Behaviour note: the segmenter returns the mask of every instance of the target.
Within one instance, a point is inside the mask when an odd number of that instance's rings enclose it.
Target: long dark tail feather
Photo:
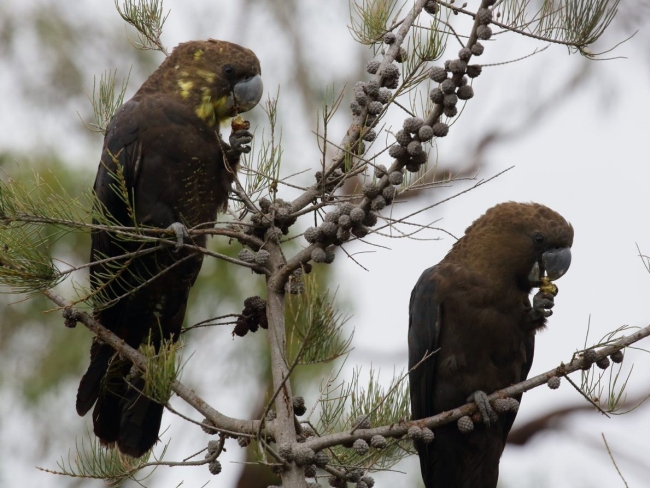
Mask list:
[[[121,361],[115,361],[110,367],[104,380],[101,391],[93,412],[93,422],[94,432],[102,444],[111,447],[116,445],[121,452],[132,457],[141,457],[157,443],[164,406],[150,399],[142,394],[145,384],[142,378],[133,378],[127,383],[126,377],[130,368],[129,362]]]
[[[123,400],[118,442],[118,447],[121,452],[133,457],[140,457],[153,447],[158,440],[159,433],[164,406],[141,394],[145,386],[143,378],[136,378],[131,382],[133,386],[128,389],[126,396]]]
[[[120,427],[120,422],[123,402],[128,390],[128,385],[125,379],[131,368],[130,362],[117,358],[111,362],[101,383],[101,388],[93,413],[93,425],[95,434],[104,445],[111,445],[118,440]]]
[[[473,432],[466,435],[459,432],[454,422],[440,427],[434,430],[436,438],[430,444],[425,445],[421,442],[413,442],[419,454],[423,480],[426,488],[496,488],[498,483],[499,461],[504,446],[502,427],[501,423],[486,428],[483,424],[477,424]]]
[[[132,368],[132,364],[115,353],[110,346],[95,341],[91,348],[91,362],[79,385],[76,407],[79,415],[84,416],[95,405],[92,416],[94,432],[102,444],[110,447],[117,446],[121,452],[133,457],[140,457],[153,447],[158,439],[164,406],[143,395],[145,383],[143,379],[137,376],[128,378]],[[127,344],[136,347],[143,342],[145,332],[152,331],[150,341],[159,346],[161,338],[177,338],[183,321],[188,288],[178,298],[177,302],[167,304],[171,318],[163,322],[152,316],[153,323],[147,323],[148,317],[144,317],[141,312],[121,311],[120,315],[129,316],[127,321],[140,324],[129,329],[128,337],[123,337]],[[113,316],[101,315],[102,323],[117,323],[116,312],[112,309]]]
[[[92,407],[97,400],[100,393],[102,380],[106,374],[110,360],[114,353],[114,351],[110,346],[94,341],[91,347],[91,360],[88,368],[81,380],[78,389],[76,403],[76,408],[77,412],[80,416],[84,416]]]
[[[93,412],[93,429],[95,434],[99,439],[102,444],[112,447],[118,439],[121,413],[121,398],[114,394],[102,394],[98,399]]]
[[[438,485],[434,480],[434,472],[438,469],[436,465],[435,452],[432,445],[426,445],[420,441],[414,441],[414,446],[418,453],[423,481],[426,488],[441,488],[445,485]],[[454,486],[450,484],[449,487]]]
[[[164,406],[148,398],[142,394],[145,385],[142,377],[127,379],[132,367],[130,362],[115,356],[115,351],[106,344],[94,342],[91,348],[91,360],[87,371],[81,380],[77,395],[76,409],[79,415],[84,416],[95,405],[92,416],[94,432],[102,444],[110,447],[117,446],[121,452],[133,457],[140,457],[153,447],[157,441],[163,413]]]

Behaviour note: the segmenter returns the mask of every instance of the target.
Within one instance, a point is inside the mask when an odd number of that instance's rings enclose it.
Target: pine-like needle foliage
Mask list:
[[[510,0],[500,4],[498,10],[502,16],[501,23],[511,28],[547,39],[551,42],[559,42],[564,43],[586,56],[590,57],[594,55],[587,51],[587,46],[596,42],[610,24],[617,12],[619,0],[545,0],[538,10],[531,13],[528,8],[532,5],[529,0]]]
[[[89,434],[87,444],[83,439],[76,442],[74,452],[69,452],[67,459],[62,458],[58,463],[59,471],[42,468],[37,468],[45,472],[77,478],[100,479],[107,485],[111,487],[118,487],[128,480],[132,480],[139,483],[152,474],[150,473],[141,478],[135,478],[136,473],[145,466],[151,455],[151,451],[140,458],[133,458],[122,454],[116,449],[106,449],[95,436]],[[159,459],[160,461],[164,457],[167,447],[166,445]]]
[[[90,199],[88,193],[80,198],[72,198],[58,182],[55,189],[42,177],[35,173],[30,181],[17,181],[10,178],[0,181],[0,283],[9,287],[12,293],[32,293],[36,291],[52,288],[64,277],[52,262],[50,255],[50,247],[61,235],[74,229],[83,227],[83,220],[87,217],[86,204]]]
[[[0,181],[0,218],[3,224],[14,223],[50,224],[61,228],[80,227],[84,226],[83,222],[88,216],[89,203],[93,200],[89,191],[74,199],[57,180],[54,175],[49,175],[55,183],[54,187],[43,177],[35,172],[32,179],[19,181],[9,178]]]
[[[368,383],[361,383],[360,369],[355,369],[350,382],[337,382],[335,378],[331,379],[321,389],[320,407],[321,411],[318,427],[322,435],[354,429],[359,418],[369,418],[371,426],[390,425],[410,418],[410,403],[408,385],[403,374],[393,376],[389,385],[385,387],[380,383],[378,370],[370,369]],[[405,440],[387,439],[387,447],[382,450],[372,449],[365,455],[359,455],[355,450],[339,446],[332,448],[331,452],[343,467],[361,467],[365,469],[388,469],[412,453],[410,442]]]
[[[174,342],[170,340],[163,340],[157,351],[154,344],[150,340],[146,343],[141,345],[139,350],[146,358],[146,368],[143,374],[145,384],[144,395],[163,405],[167,403],[171,396],[171,385],[178,377],[181,371],[182,365],[182,360],[181,355],[177,353],[184,345],[180,342]]]
[[[0,283],[9,287],[11,293],[32,293],[54,287],[63,277],[53,264],[48,251],[50,240],[41,227],[29,224],[18,225],[14,224],[0,227]]]
[[[117,70],[113,71],[108,70],[100,75],[99,86],[97,86],[97,81],[95,76],[93,80],[93,90],[92,95],[88,94],[88,97],[93,109],[95,123],[89,123],[83,122],[86,127],[93,132],[98,132],[105,136],[108,125],[114,114],[123,103],[131,71],[130,69],[126,78],[122,79],[121,87],[116,92],[117,82]]]
[[[255,150],[256,137],[252,141],[250,154],[242,154],[240,172],[244,175],[246,182],[246,192],[253,200],[257,200],[261,193],[266,190],[274,201],[277,192],[282,158],[282,134],[277,127],[277,110],[279,95],[279,91],[275,98],[268,99],[265,103],[263,108],[269,123],[269,136],[262,132],[261,137],[261,146],[259,150]],[[251,154],[257,154],[255,166]]]
[[[168,55],[167,51],[160,39],[165,21],[166,22],[169,12],[165,14],[162,0],[125,0],[121,6],[118,0],[115,0],[115,5],[118,12],[124,21],[136,28],[138,32],[138,37],[136,41],[130,41],[135,48],[143,50],[158,50]]]
[[[362,0],[360,1],[350,2],[350,22],[349,29],[354,39],[361,44],[372,45],[381,41],[388,28],[388,23],[393,15],[397,4],[397,0]]]
[[[301,295],[290,298],[287,317],[290,321],[292,333],[289,341],[296,355],[289,361],[298,364],[313,364],[331,361],[347,353],[352,340],[352,334],[344,338],[344,326],[349,318],[341,314],[335,305],[335,296],[330,296],[330,291],[320,292],[316,279],[311,275],[303,275],[305,290]]]
[[[608,362],[609,366],[604,369],[597,367],[592,367],[587,370],[582,371],[580,389],[584,396],[592,400],[594,404],[607,413],[617,415],[625,414],[637,407],[638,405],[628,410],[621,412],[621,409],[627,398],[627,385],[633,371],[634,364],[627,371],[623,370],[624,363],[614,363]],[[623,326],[608,333],[589,349],[605,347],[619,340],[624,333],[639,327]],[[583,352],[587,350],[588,329]],[[642,400],[639,404],[647,399],[650,395]]]

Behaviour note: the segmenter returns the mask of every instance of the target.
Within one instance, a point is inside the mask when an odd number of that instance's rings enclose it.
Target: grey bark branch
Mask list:
[[[454,410],[443,412],[434,416],[414,421],[406,421],[391,425],[369,429],[344,432],[308,439],[303,445],[317,451],[340,444],[350,443],[359,438],[369,441],[373,435],[380,435],[387,437],[400,438],[407,434],[409,428],[415,425],[422,427],[434,428],[458,420],[461,416],[472,415],[476,410],[476,404],[468,403]],[[583,358],[575,358],[568,364],[561,363],[558,367],[519,383],[493,393],[488,396],[489,400],[512,397],[547,383],[550,378],[555,376],[561,377],[582,369],[590,363]],[[622,337],[610,345],[597,349],[595,357],[596,361],[639,341],[644,338],[650,336],[650,324],[634,333]]]
[[[0,222],[7,224],[16,222],[25,223],[33,223],[60,226],[73,229],[96,230],[101,230],[116,234],[128,238],[153,241],[157,235],[174,235],[173,231],[168,229],[149,227],[132,227],[113,225],[106,225],[90,223],[65,219],[51,218],[38,216],[25,213],[17,213],[11,216],[0,216]],[[201,235],[220,235],[236,239],[251,245],[259,247],[263,246],[264,242],[253,236],[225,228],[218,228],[213,225],[220,222],[206,222],[191,228],[187,229],[190,236]],[[207,225],[211,226],[208,228],[201,228]]]
[[[381,83],[381,74],[383,69],[387,66],[393,63],[395,59],[400,52],[400,48],[404,39],[428,0],[417,0],[413,8],[404,18],[399,28],[395,33],[395,41],[390,46],[385,53],[381,64],[374,76],[374,80]],[[323,182],[329,172],[341,165],[345,159],[347,153],[352,146],[358,141],[367,113],[365,107],[362,107],[361,114],[353,116],[353,121],[347,131],[334,156],[326,166],[323,172]],[[319,197],[322,189],[321,183],[314,184],[305,192],[294,200],[291,204],[294,212],[300,210]]]
[[[284,327],[284,294],[270,291],[268,300],[269,336],[274,387],[281,391],[275,401],[277,418],[270,426],[277,442],[295,443],[296,435],[288,368],[284,354],[286,350],[286,337]],[[432,428],[452,422],[465,415],[472,415],[476,410],[476,405],[471,402],[451,411],[443,412],[435,416],[415,421],[406,421],[396,424],[369,429],[344,432],[309,439],[303,445],[317,451],[333,446],[351,442],[360,438],[368,440],[375,435],[398,438],[404,437],[411,426],[416,425]],[[69,302],[52,290],[44,290],[43,294],[61,308],[67,310],[66,317],[81,322],[101,339],[140,369],[145,369],[145,357],[86,313],[71,308]],[[175,393],[208,419],[215,427],[229,433],[238,432],[248,435],[256,435],[260,429],[260,421],[235,419],[224,415],[212,408],[192,390],[176,380],[172,384],[172,389]],[[567,375],[583,368],[589,364],[582,356],[574,359],[568,364],[564,364],[525,381],[493,393],[487,397],[491,400],[517,395],[546,384],[551,377]],[[633,344],[650,335],[650,325],[641,329],[595,351],[594,360],[596,361]],[[304,476],[300,468],[291,463],[288,470],[283,473],[283,484],[287,487],[305,487]]]
[[[342,164],[351,147],[359,140],[366,114],[364,106],[361,114],[353,117],[353,121],[330,163],[326,166],[322,176],[322,182],[316,183],[291,203],[292,214],[298,212],[313,202],[321,195],[324,183],[331,172]],[[396,38],[384,54],[382,62],[375,76],[376,82],[381,82],[381,74],[383,68],[393,63],[400,51],[400,47],[406,35],[425,5],[427,0],[418,0],[411,11],[406,15],[396,33]],[[319,245],[314,244],[304,249],[290,260],[278,275],[269,280],[269,287],[277,291],[282,289],[289,275],[302,264],[310,261],[311,251]],[[396,161],[377,184],[380,190],[388,186],[388,174],[399,167]],[[358,205],[367,207],[371,202],[365,196]]]
[[[66,318],[72,319],[82,323],[103,341],[111,346],[121,355],[129,360],[137,367],[142,370],[146,370],[146,361],[144,356],[139,352],[125,343],[121,338],[114,334],[85,312],[70,308],[70,303],[57,293],[51,290],[43,290],[43,295],[62,308],[66,310]],[[259,429],[260,420],[242,420],[229,417],[217,411],[209,405],[191,389],[174,379],[171,385],[172,391],[212,422],[217,430],[222,428],[227,431],[251,434],[256,434]]]
[[[270,352],[272,379],[274,391],[278,392],[275,398],[276,419],[273,428],[276,442],[291,444],[296,443],[296,436],[290,379],[290,373],[286,358],[285,303],[284,284],[285,280],[278,279],[278,275],[283,276],[282,272],[287,265],[279,244],[273,243],[266,246],[270,254],[270,259],[274,269],[273,275],[267,282],[268,295],[267,300],[268,337]],[[283,488],[300,488],[306,486],[303,468],[290,463],[281,475]]]

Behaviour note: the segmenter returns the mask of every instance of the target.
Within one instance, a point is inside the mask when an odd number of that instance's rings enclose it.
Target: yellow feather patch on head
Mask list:
[[[214,125],[216,118],[214,109],[210,90],[204,87],[200,90],[203,92],[200,105],[196,108],[195,112],[198,117],[203,120],[210,125]]]
[[[196,51],[195,51],[193,56],[195,60],[199,60],[203,57],[204,53],[205,52],[201,49],[200,49]]]
[[[226,109],[224,107],[226,104],[228,97],[224,96],[219,99],[212,101],[212,105],[216,116],[220,122],[227,119],[231,117],[231,115],[223,113]]]
[[[200,105],[195,110],[196,115],[207,123],[208,125],[213,126],[218,122],[221,122],[231,117],[224,112],[224,106],[228,100],[226,96],[216,100],[212,98],[210,90],[204,87],[201,90],[203,93]]]
[[[180,94],[182,98],[188,98],[192,89],[194,85],[194,83],[190,81],[184,80],[182,80],[182,79],[178,81],[178,85],[180,88]]]
[[[216,77],[216,74],[212,72],[206,70],[198,69],[196,72],[197,75],[205,80],[209,83],[213,83]]]

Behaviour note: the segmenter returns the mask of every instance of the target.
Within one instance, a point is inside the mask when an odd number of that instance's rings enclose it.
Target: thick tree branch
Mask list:
[[[285,303],[284,289],[278,289],[278,282],[274,286],[271,282],[286,266],[286,262],[279,244],[271,243],[266,247],[271,254],[270,259],[275,271],[268,283],[267,309],[268,329],[268,338],[270,353],[273,388],[277,393],[275,400],[276,417],[274,428],[276,442],[290,444],[296,443],[296,436],[291,387],[289,379],[290,373],[286,358]],[[289,488],[296,488],[305,486],[305,479],[303,469],[295,464],[290,464],[281,475],[283,486]]]
[[[473,403],[469,403],[451,411],[446,411],[431,417],[414,421],[405,421],[397,424],[369,429],[343,432],[320,437],[312,438],[306,441],[304,445],[316,451],[337,445],[350,443],[359,438],[368,440],[375,435],[398,438],[403,437],[407,433],[409,428],[415,425],[422,427],[434,428],[457,420],[461,417],[474,414],[477,406]],[[584,357],[574,359],[568,364],[561,363],[558,367],[519,383],[493,393],[487,397],[491,400],[510,397],[520,394],[547,383],[550,378],[564,376],[582,369],[589,364]],[[634,333],[623,337],[611,344],[596,350],[595,360],[606,357],[617,351],[633,344],[650,335],[650,324]]]

